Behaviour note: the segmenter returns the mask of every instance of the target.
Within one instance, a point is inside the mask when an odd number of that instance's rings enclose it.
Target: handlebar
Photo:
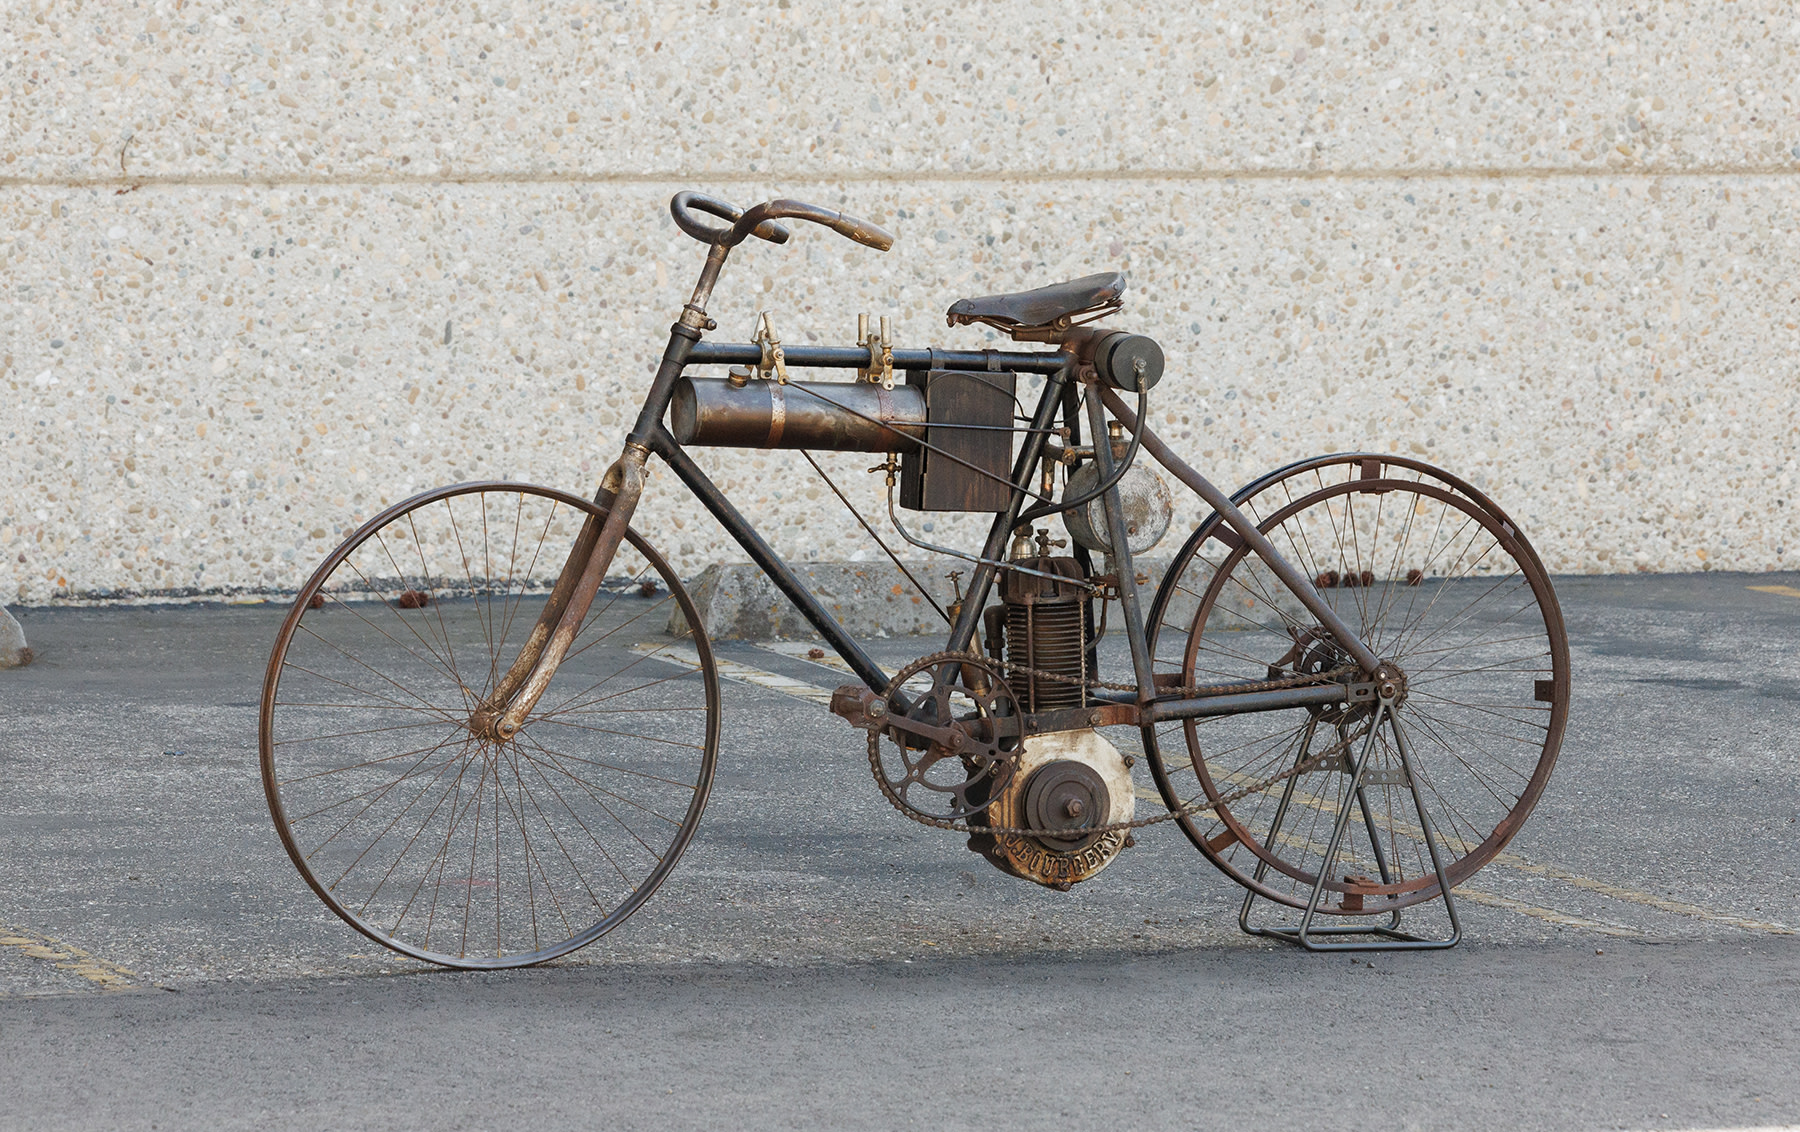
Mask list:
[[[730,239],[736,232],[736,224],[743,218],[744,212],[728,202],[696,192],[684,191],[676,194],[670,201],[670,212],[677,226],[692,238],[706,244],[732,246],[744,239],[743,234],[736,234],[736,239]],[[753,234],[778,245],[788,242],[791,235],[785,226],[767,220],[754,226]],[[734,227],[718,227],[704,224],[693,216],[690,207],[730,222]]]
[[[779,245],[788,241],[788,228],[774,221],[781,218],[801,219],[820,224],[856,242],[880,251],[886,251],[893,245],[895,237],[884,229],[867,221],[819,206],[791,199],[779,199],[761,203],[744,212],[727,202],[692,192],[680,192],[671,200],[670,209],[676,224],[687,234],[703,243],[729,248],[735,246],[751,234]],[[692,215],[690,207],[732,222],[729,229],[705,225]]]

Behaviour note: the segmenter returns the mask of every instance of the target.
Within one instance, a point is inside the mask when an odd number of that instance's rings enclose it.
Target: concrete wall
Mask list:
[[[1800,346],[1800,21],[1790,4],[1364,3],[1130,5],[857,3],[39,3],[11,0],[0,22],[0,598],[38,604],[66,596],[292,588],[348,525],[409,491],[442,481],[506,475],[587,491],[613,454],[700,258],[664,211],[670,193],[691,186],[742,202],[791,194],[871,217],[901,234],[886,257],[810,229],[787,248],[748,247],[730,266],[713,309],[725,335],[742,336],[765,305],[790,341],[849,341],[858,310],[891,313],[906,344],[980,345],[980,330],[945,331],[940,312],[953,299],[1121,267],[1132,281],[1122,325],[1157,335],[1171,359],[1154,418],[1190,459],[1228,483],[1303,454],[1355,446],[1423,454],[1489,488],[1560,571],[1792,568],[1800,551],[1794,492]],[[795,458],[711,453],[705,461],[786,553],[845,559],[860,545]],[[735,554],[660,475],[640,521],[688,573]],[[862,458],[842,459],[859,501],[876,498]]]

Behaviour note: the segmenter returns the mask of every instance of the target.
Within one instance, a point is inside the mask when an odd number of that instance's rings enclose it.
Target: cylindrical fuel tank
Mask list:
[[[753,379],[739,386],[728,379],[682,377],[676,385],[670,409],[671,431],[683,445],[869,452],[913,452],[926,432],[927,417],[924,390],[911,386],[897,386],[891,390],[870,382],[788,383]]]

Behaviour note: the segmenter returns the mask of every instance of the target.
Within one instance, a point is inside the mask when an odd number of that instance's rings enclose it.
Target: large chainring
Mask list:
[[[1022,745],[1020,704],[996,666],[979,655],[942,651],[916,660],[899,671],[883,694],[888,713],[884,727],[870,735],[869,760],[879,787],[892,804],[910,817],[930,824],[961,821],[987,810],[1016,773]]]

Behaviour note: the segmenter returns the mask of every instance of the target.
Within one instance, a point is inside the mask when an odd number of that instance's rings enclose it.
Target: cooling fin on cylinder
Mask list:
[[[1004,656],[1014,671],[1009,680],[1027,712],[1085,706],[1089,639],[1091,622],[1090,600],[1083,568],[1075,558],[1042,555],[1012,560],[1017,569],[1007,571],[1000,588],[1004,612]]]

